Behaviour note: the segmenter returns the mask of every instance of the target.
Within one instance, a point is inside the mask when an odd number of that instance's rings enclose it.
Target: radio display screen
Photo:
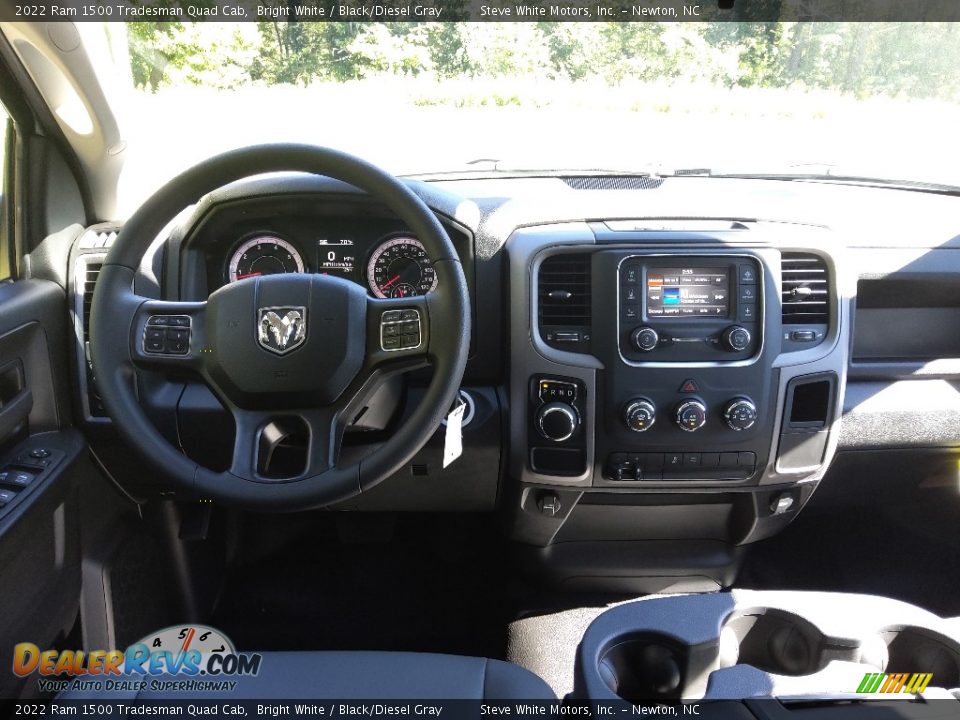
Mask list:
[[[649,269],[646,279],[646,310],[648,317],[692,318],[725,317],[729,315],[730,274],[728,268],[718,267],[699,268],[695,267],[681,267],[675,268],[658,267]]]

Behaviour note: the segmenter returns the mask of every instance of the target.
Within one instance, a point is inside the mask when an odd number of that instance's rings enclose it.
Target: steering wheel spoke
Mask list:
[[[319,476],[336,466],[344,428],[339,407],[331,407],[280,412],[231,408],[236,428],[232,459],[229,474],[241,479],[254,482],[275,483],[301,480]]]
[[[131,321],[131,355],[135,365],[143,369],[185,369],[196,370],[200,367],[205,346],[204,325],[206,302],[174,302],[154,300],[145,300],[137,309]]]

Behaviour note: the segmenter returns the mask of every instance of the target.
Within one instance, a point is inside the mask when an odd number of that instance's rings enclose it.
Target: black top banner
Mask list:
[[[960,21],[960,0],[420,0],[146,0],[139,2],[100,0],[38,0],[34,2],[0,0],[0,21],[134,22],[138,21],[181,22],[213,21],[242,22],[272,21],[281,22],[412,22],[435,21],[559,22],[923,22]]]

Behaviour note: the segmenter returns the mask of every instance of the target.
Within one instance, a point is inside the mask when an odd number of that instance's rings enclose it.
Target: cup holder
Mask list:
[[[639,702],[651,700],[680,700],[683,683],[684,649],[673,639],[657,634],[642,634],[619,639],[601,654],[598,669],[603,680],[611,691],[629,702]]]
[[[801,676],[819,671],[824,664],[821,651],[824,644],[824,636],[813,624],[799,616],[768,608],[758,608],[739,612],[726,622],[721,635],[721,665],[747,664],[765,672],[788,676]]]
[[[960,643],[946,636],[929,629],[913,626],[898,627],[881,630],[879,636],[887,646],[888,660],[885,670],[888,673],[932,673],[931,681],[934,686],[948,689],[960,687]]]

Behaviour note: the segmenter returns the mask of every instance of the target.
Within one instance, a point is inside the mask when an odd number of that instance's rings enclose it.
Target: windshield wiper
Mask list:
[[[663,177],[707,177],[722,178],[834,183],[848,185],[859,185],[867,187],[880,187],[960,196],[960,186],[922,181],[899,180],[866,176],[825,173],[746,173],[718,172],[702,168],[682,168],[659,174]]]

